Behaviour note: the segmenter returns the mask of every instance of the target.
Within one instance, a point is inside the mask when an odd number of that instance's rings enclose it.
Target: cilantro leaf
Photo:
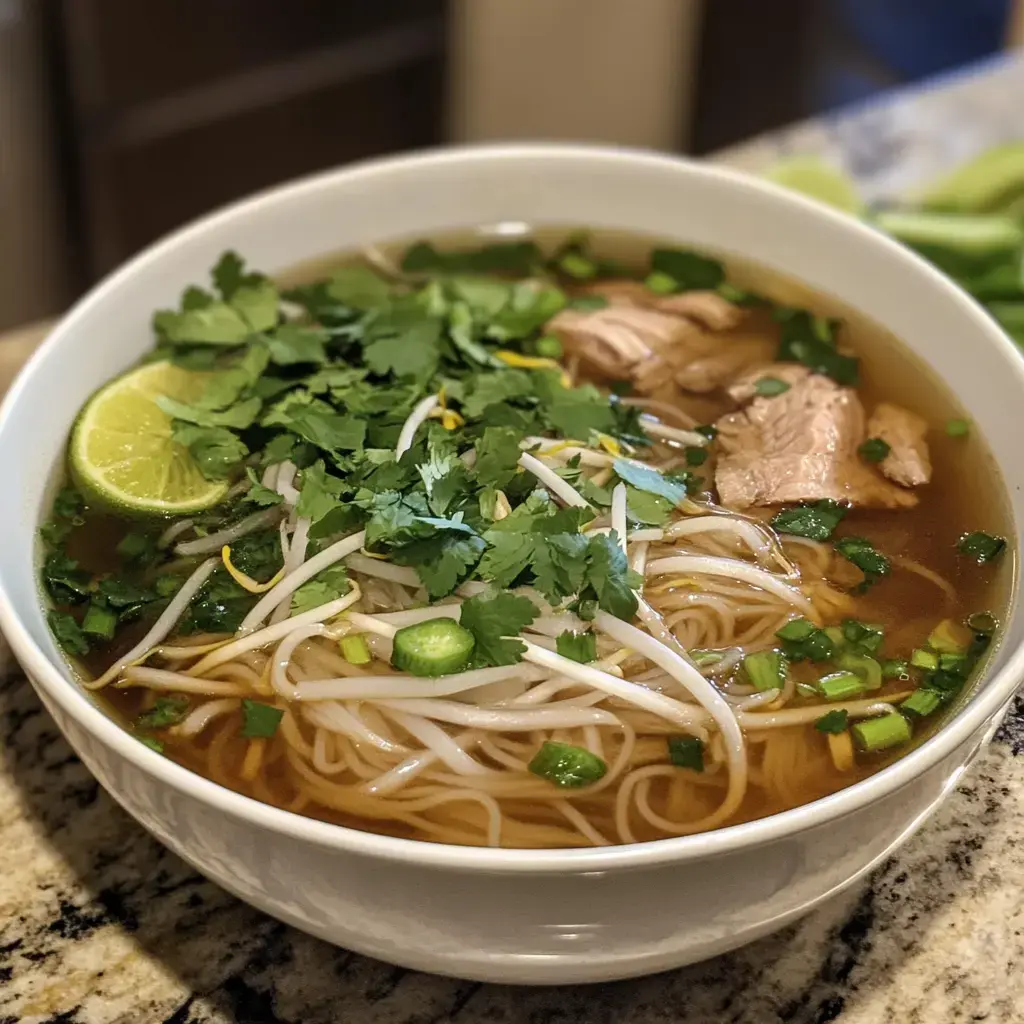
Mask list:
[[[770,524],[779,532],[821,541],[827,540],[838,525],[848,512],[848,508],[831,499],[823,499],[816,502],[782,510],[773,517]]]
[[[543,412],[550,426],[563,437],[587,439],[591,432],[609,432],[615,429],[615,417],[608,399],[590,384],[568,389],[563,387],[558,374],[548,371],[536,373],[538,391],[541,395]]]
[[[312,444],[328,451],[354,451],[363,448],[366,431],[366,422],[354,416],[322,411],[317,407],[309,405],[287,409],[287,426],[295,433]]]
[[[308,517],[313,525],[332,513],[341,502],[341,496],[346,486],[340,478],[327,474],[323,460],[317,460],[314,464],[302,470],[302,478],[298,501],[296,505],[296,514],[301,517]]]
[[[725,279],[725,271],[722,263],[694,252],[674,249],[654,249],[651,254],[651,270],[668,276],[675,282],[679,290],[695,290],[716,289]]]
[[[276,287],[268,280],[264,278],[259,280],[245,283],[234,291],[229,301],[230,306],[247,324],[251,333],[268,331],[277,324],[279,316],[278,309],[279,297]]]
[[[599,606],[610,614],[628,621],[637,614],[637,598],[633,591],[640,582],[638,576],[629,569],[626,556],[619,544],[616,534],[613,530],[609,535],[597,534],[589,539],[587,546],[588,563],[587,568],[587,581],[595,593]]]
[[[558,654],[571,660],[584,664],[595,661],[597,657],[597,648],[596,635],[591,631],[580,632],[570,631],[565,631],[556,638],[556,650]]]
[[[301,614],[341,597],[349,591],[350,585],[345,565],[338,563],[323,570],[298,588],[292,596],[291,611],[293,615]]]
[[[214,302],[204,308],[186,310],[180,313],[169,310],[162,310],[155,313],[153,319],[153,329],[160,338],[173,344],[238,345],[244,342],[252,332],[249,323],[234,309],[224,302]]]
[[[820,318],[801,310],[777,310],[776,315],[777,319],[781,318],[780,345],[777,360],[787,362],[799,362],[813,371],[827,376],[842,385],[854,386],[859,377],[859,363],[856,357],[843,355],[836,350],[834,334],[839,322]]]
[[[613,465],[614,471],[620,479],[638,489],[664,498],[675,507],[687,497],[687,488],[685,483],[665,476],[656,469],[623,459],[616,459]]]
[[[288,322],[281,325],[271,334],[266,336],[265,341],[270,359],[278,366],[289,366],[297,364],[313,364],[320,365],[326,362],[327,358],[324,347],[329,337],[326,331],[319,327]]]
[[[153,729],[162,729],[176,724],[183,720],[191,706],[188,698],[176,696],[161,696],[156,699],[152,707],[140,714],[137,718],[135,724],[139,727]]]
[[[511,368],[496,372],[479,374],[474,377],[472,387],[463,403],[463,412],[467,417],[474,419],[481,416],[489,406],[512,399],[532,398],[535,393],[535,384],[529,371]]]
[[[166,395],[160,395],[156,397],[156,404],[166,413],[175,419],[203,427],[229,427],[237,429],[245,429],[252,425],[260,411],[262,404],[261,399],[254,396],[240,401],[222,410],[211,410],[198,405],[185,403]]]
[[[631,486],[627,486],[627,516],[631,522],[654,526],[661,526],[668,521],[675,505],[660,495],[640,490]],[[585,497],[591,498],[585,493]]]
[[[535,242],[524,242],[491,243],[471,250],[438,251],[430,242],[422,241],[413,245],[404,253],[400,269],[409,274],[439,273],[444,274],[475,273],[480,274],[506,274],[518,277],[528,276],[543,265],[543,257]]]
[[[91,591],[91,575],[79,567],[79,563],[62,551],[53,551],[45,560],[42,571],[43,581],[54,600],[60,603],[77,603],[86,599]]]
[[[476,459],[474,470],[478,483],[485,485],[490,485],[500,488],[508,484],[517,471],[519,458],[521,453],[518,433],[510,427],[487,427],[476,443]]]
[[[330,296],[344,305],[360,311],[372,310],[383,306],[388,303],[392,291],[390,283],[366,265],[353,265],[337,269],[327,284],[327,291]]]
[[[567,301],[565,293],[555,287],[537,288],[526,282],[521,282],[512,289],[510,302],[491,319],[486,329],[487,336],[501,341],[526,338],[538,330],[564,307]]]
[[[268,507],[282,503],[283,496],[277,491],[263,485],[252,467],[247,467],[246,472],[251,485],[246,494],[246,500],[261,507]]]
[[[207,480],[219,480],[228,478],[237,470],[249,453],[248,448],[237,435],[227,428],[218,426],[201,426],[176,420],[173,426],[172,434],[173,440],[187,448],[201,473]]]
[[[485,366],[499,366],[503,364],[475,339],[473,317],[467,305],[460,302],[453,305],[449,315],[449,338],[455,348],[470,362]]]
[[[521,660],[525,647],[519,639],[506,639],[516,636],[539,615],[539,609],[528,598],[500,591],[469,598],[461,607],[460,624],[473,634],[476,642],[474,650],[473,667],[482,667],[513,664]]]
[[[440,356],[440,342],[442,330],[442,320],[428,315],[414,303],[394,302],[372,314],[366,325],[366,344],[362,353],[366,364],[373,373],[380,375],[392,373],[397,377],[411,376],[419,380],[427,379],[436,369]]]
[[[215,286],[225,300],[229,300],[236,290],[247,282],[244,260],[233,250],[227,250],[221,256],[211,273],[212,280]]]
[[[564,598],[577,593],[583,587],[587,572],[588,554],[588,540],[581,533],[561,533],[548,536],[536,542],[530,564],[535,576],[534,584],[545,597],[556,603]]]
[[[485,542],[464,524],[454,524],[448,521],[449,528],[437,529],[433,535],[392,550],[391,557],[394,562],[415,568],[430,597],[435,600],[452,593],[478,562],[485,547]],[[447,521],[419,518],[419,522],[426,525],[433,525]]]
[[[488,547],[478,567],[480,577],[501,587],[508,587],[529,566],[536,547],[536,540],[529,533],[488,531],[483,535]]]
[[[61,648],[71,654],[82,656],[89,652],[89,644],[75,619],[69,614],[57,611],[49,611],[47,618],[50,629]]]

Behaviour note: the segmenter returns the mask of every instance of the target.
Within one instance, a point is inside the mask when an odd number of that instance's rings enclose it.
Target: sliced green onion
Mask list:
[[[678,281],[670,275],[661,271],[652,271],[647,277],[644,282],[646,286],[649,290],[658,294],[670,294],[679,291],[680,287]]]
[[[159,597],[169,597],[179,590],[183,581],[180,577],[169,574],[162,574],[155,579],[154,588]]]
[[[923,669],[927,671],[935,671],[939,666],[938,656],[935,652],[919,648],[914,650],[911,655],[910,664],[914,667]]]
[[[997,628],[998,623],[994,616],[989,612],[983,611],[970,614],[966,621],[967,625],[973,632],[985,635],[990,635],[994,633]]]
[[[908,698],[901,703],[900,707],[903,712],[912,714],[917,717],[925,717],[933,713],[942,703],[942,696],[933,690],[925,688],[918,688]]]
[[[942,670],[964,673],[967,668],[968,660],[966,653],[940,653],[939,658],[939,665]]]
[[[791,620],[782,626],[775,634],[779,639],[797,641],[804,640],[810,637],[817,629],[815,625],[807,619],[800,618]]]
[[[344,636],[339,642],[340,651],[347,662],[354,665],[368,664],[373,658],[365,638],[360,634]]]
[[[797,695],[804,697],[811,697],[816,698],[820,696],[816,687],[811,684],[800,682],[798,682],[795,687]]]
[[[876,690],[881,687],[883,680],[882,666],[872,657],[852,651],[843,651],[836,660],[837,666],[841,669],[852,672],[861,678],[869,691]]]
[[[687,446],[684,450],[684,455],[687,465],[692,468],[698,467],[704,464],[709,456],[709,452],[706,448],[693,446]]]
[[[1006,540],[1001,537],[993,536],[981,531],[976,531],[965,535],[959,540],[957,547],[960,553],[975,560],[980,564],[994,560],[1002,553],[1006,546]]]
[[[563,354],[563,347],[559,338],[553,335],[544,335],[536,340],[534,344],[534,349],[537,355],[546,358],[560,359]]]
[[[815,728],[819,731],[830,734],[837,734],[846,730],[849,718],[848,712],[844,709],[833,709],[825,714],[815,722]]]
[[[745,674],[753,686],[761,692],[781,687],[785,679],[787,666],[786,661],[782,654],[777,651],[763,651],[744,656],[742,663]]]
[[[866,692],[867,687],[863,679],[858,675],[852,672],[843,671],[830,674],[821,678],[818,684],[818,690],[826,700],[835,701],[853,699],[861,696]]]
[[[911,728],[906,718],[900,713],[890,713],[876,718],[863,720],[855,724],[851,730],[859,746],[867,752],[876,752],[906,743],[912,738]]]
[[[597,263],[576,250],[569,250],[558,259],[558,266],[565,274],[578,280],[585,280],[595,277],[599,270]]]
[[[898,679],[909,677],[909,662],[905,659],[887,659],[881,663],[882,674],[885,679]]]
[[[704,745],[700,738],[688,736],[669,736],[667,740],[669,758],[671,763],[678,767],[691,769],[698,772],[704,772]]]
[[[967,436],[970,431],[970,425],[968,420],[955,418],[947,421],[945,429],[948,436],[958,438]]]
[[[243,715],[242,736],[248,738],[270,738],[275,734],[284,714],[284,710],[260,702],[243,699],[242,704]]]
[[[81,624],[82,632],[90,635],[97,636],[108,641],[113,638],[117,623],[117,614],[104,604],[94,601],[89,604]]]
[[[586,749],[568,744],[549,741],[545,741],[529,763],[528,770],[534,774],[547,779],[560,787],[573,788],[582,787],[596,782],[606,774],[607,767],[604,761]]]
[[[846,638],[841,628],[837,626],[825,627],[823,631],[833,644],[837,647],[843,647],[846,643]]]
[[[890,453],[891,447],[883,438],[873,437],[864,441],[858,448],[858,453],[864,461],[871,463],[878,463],[884,460]]]
[[[884,639],[884,627],[875,623],[867,623],[851,619],[843,620],[842,628],[844,637],[849,643],[855,644],[873,654],[878,650]]]
[[[782,394],[790,390],[791,385],[785,381],[771,376],[766,376],[757,380],[754,385],[755,392],[758,396],[767,397],[774,397]]]

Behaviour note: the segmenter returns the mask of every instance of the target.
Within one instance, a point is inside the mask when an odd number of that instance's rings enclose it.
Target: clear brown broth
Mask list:
[[[928,438],[934,469],[933,482],[920,490],[921,500],[916,508],[896,511],[852,511],[836,532],[866,536],[883,552],[912,559],[948,580],[957,592],[956,606],[949,609],[938,586],[912,573],[898,571],[858,599],[856,617],[886,626],[886,653],[907,652],[923,643],[938,620],[947,617],[962,619],[974,611],[989,610],[1002,622],[1007,613],[1015,570],[1016,553],[1010,552],[996,564],[979,566],[956,554],[956,540],[966,531],[979,530],[1006,535],[1013,534],[1009,503],[999,470],[985,440],[973,429],[966,438],[949,438],[943,427],[950,418],[967,418],[950,388],[921,360],[889,332],[860,313],[763,268],[727,258],[731,282],[756,289],[770,298],[844,320],[840,342],[861,357],[861,382],[857,388],[868,410],[881,401],[897,403],[923,416],[933,427]],[[839,773],[824,754],[826,738],[812,729],[795,729],[794,742],[808,745],[808,768],[798,788],[784,799],[769,799],[753,788],[731,824],[773,814],[827,795],[873,774],[908,751],[859,759],[853,771]],[[95,572],[109,569],[126,524],[108,516],[94,516],[71,542],[70,553]],[[215,780],[246,795],[295,810],[283,757],[270,757],[262,779],[254,785],[229,772]],[[653,246],[680,243],[614,231],[589,231],[594,253],[638,266]],[[280,283],[291,285],[312,281],[359,257],[344,252],[311,260],[279,275]],[[403,825],[357,819],[316,804],[304,804],[300,813],[344,825],[402,836],[408,834]],[[146,691],[107,689],[100,701],[124,724],[130,723],[144,706]],[[169,741],[166,754],[185,767],[207,774],[209,737],[191,741]],[[702,422],[711,422],[735,407],[726,395],[680,398],[680,405]],[[433,238],[439,249],[480,245],[486,232],[456,232]],[[240,737],[227,739],[221,762],[240,765],[247,742]],[[561,228],[534,232],[530,237],[552,248],[574,232]],[[913,745],[920,744],[956,712],[954,706],[917,731]],[[102,672],[111,661],[110,650],[82,665],[89,676]],[[140,624],[122,638],[126,649],[137,641],[146,627]],[[408,242],[381,247],[386,254],[400,253]],[[890,682],[878,698],[907,686]],[[766,317],[764,330],[778,329]]]

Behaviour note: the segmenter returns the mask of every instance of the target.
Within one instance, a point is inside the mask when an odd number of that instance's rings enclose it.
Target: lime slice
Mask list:
[[[70,446],[70,468],[80,488],[102,504],[130,513],[175,515],[198,512],[216,505],[229,490],[229,482],[206,480],[186,448],[172,440],[172,418],[157,405],[156,398],[163,394],[184,402],[195,401],[203,391],[205,375],[185,370],[168,362],[156,362],[136,368],[101,389],[88,401],[73,429]]]
[[[844,173],[812,156],[798,156],[779,162],[763,175],[770,181],[858,217],[863,211],[863,204],[854,182]]]

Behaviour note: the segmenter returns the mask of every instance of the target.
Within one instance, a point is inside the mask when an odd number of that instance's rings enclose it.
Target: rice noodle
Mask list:
[[[520,465],[526,470],[531,473],[550,491],[567,505],[588,508],[590,503],[569,484],[543,463],[528,453],[523,452],[518,460]]]

